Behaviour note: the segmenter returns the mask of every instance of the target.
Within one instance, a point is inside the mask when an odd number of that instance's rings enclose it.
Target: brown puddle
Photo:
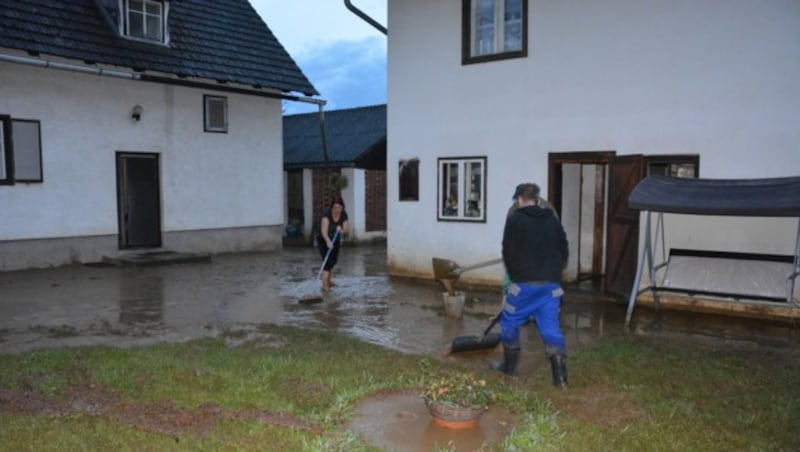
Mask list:
[[[476,427],[464,429],[451,429],[440,426],[434,423],[422,399],[417,393],[408,392],[396,394],[380,395],[363,401],[356,407],[354,416],[349,426],[350,430],[360,435],[370,444],[383,450],[389,450],[398,452],[432,450],[443,447],[448,450],[465,451],[479,450],[483,446],[501,441],[512,431],[517,422],[516,418],[494,406],[481,416]]]

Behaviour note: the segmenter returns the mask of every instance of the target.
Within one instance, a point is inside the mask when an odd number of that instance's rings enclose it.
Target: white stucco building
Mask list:
[[[640,178],[655,173],[707,178],[763,178],[800,175],[800,3],[793,0],[676,0],[552,2],[535,0],[438,2],[410,0],[389,3],[388,172],[388,259],[391,274],[432,277],[431,257],[450,258],[464,265],[500,256],[503,225],[514,188],[520,182],[535,181],[559,211],[569,236],[572,255],[566,279],[601,279],[611,291],[625,292],[634,276],[639,214],[626,209],[626,196]],[[707,217],[667,216],[671,226],[668,247],[792,254],[798,221],[790,219],[727,221],[722,228]],[[499,284],[503,267],[494,266],[462,275],[463,281]],[[415,164],[418,171],[418,187],[403,187],[403,163]],[[446,204],[452,194],[456,203],[451,210]],[[403,191],[418,191],[409,199]]]
[[[203,2],[73,0],[45,7],[24,1],[6,5],[0,11],[0,119],[4,130],[0,174],[0,270],[91,262],[133,251],[219,252],[280,249],[284,228],[281,98],[291,92],[310,95],[317,93],[246,0],[217,1],[213,7]],[[140,5],[146,6],[149,19],[142,23]],[[219,17],[214,8],[226,8],[228,14]],[[205,29],[203,36],[188,30]]]

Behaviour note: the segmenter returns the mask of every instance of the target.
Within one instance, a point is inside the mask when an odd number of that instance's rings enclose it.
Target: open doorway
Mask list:
[[[606,222],[608,182],[608,166],[615,153],[611,151],[589,152],[552,153],[549,156],[549,183],[548,188],[549,200],[559,213],[570,245],[570,254],[564,277],[566,283],[594,290],[604,290],[604,285],[606,246]]]
[[[120,249],[133,248],[157,248],[161,246],[162,239],[161,234],[159,167],[159,154],[142,153],[116,152],[117,179],[119,244]]]
[[[627,298],[636,272],[639,236],[639,212],[628,208],[628,196],[641,179],[650,174],[661,174],[677,177],[699,177],[699,155],[673,154],[644,156],[639,154],[617,156],[615,151],[597,151],[590,152],[549,153],[548,197],[561,217],[570,245],[569,263],[564,273],[564,283],[583,289],[605,292]]]

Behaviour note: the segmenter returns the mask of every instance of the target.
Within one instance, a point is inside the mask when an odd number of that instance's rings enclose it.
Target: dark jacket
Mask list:
[[[519,208],[507,219],[504,230],[502,246],[503,260],[510,278],[512,282],[531,282],[538,281],[559,282],[562,269],[566,266],[568,255],[568,244],[565,232],[560,222],[551,210],[535,205]]]

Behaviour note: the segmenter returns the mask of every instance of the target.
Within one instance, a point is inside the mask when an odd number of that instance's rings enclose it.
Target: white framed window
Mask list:
[[[526,57],[527,53],[527,33],[528,17],[527,10],[528,0],[462,0],[462,32],[463,38],[462,63],[466,64],[482,62],[500,59]]]
[[[222,96],[204,95],[204,131],[207,132],[226,133],[228,128],[227,105],[227,98]]]
[[[463,221],[486,222],[486,157],[458,157],[456,158],[438,158],[438,167],[437,219],[441,221]]]
[[[149,0],[123,0],[125,5],[124,24],[125,36],[132,38],[137,39],[160,43],[166,43],[168,34],[166,29],[168,4],[166,2]]]

